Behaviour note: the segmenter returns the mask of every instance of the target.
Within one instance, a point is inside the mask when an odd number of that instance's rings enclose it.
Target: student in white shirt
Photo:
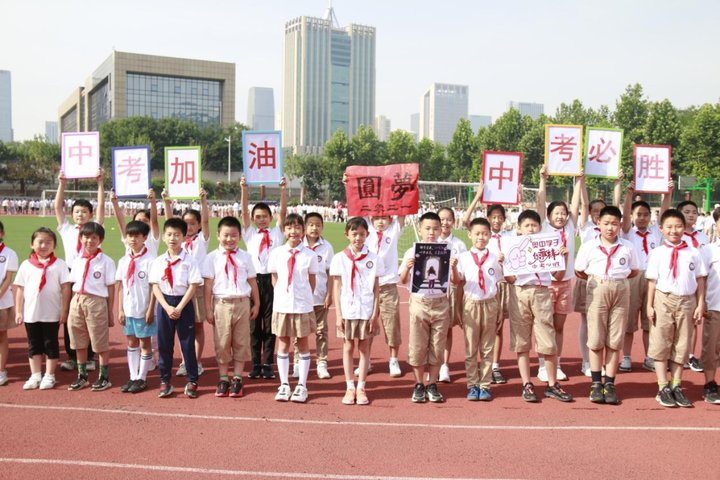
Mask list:
[[[15,304],[11,289],[14,274],[18,271],[18,259],[17,254],[4,243],[5,232],[3,223],[0,221],[0,386],[6,384],[8,380],[6,369],[9,351],[8,330],[17,327],[16,318]]]
[[[718,355],[720,348],[720,239],[716,239],[713,243],[707,245],[700,251],[708,268],[706,299],[707,311],[704,319],[701,360],[704,371],[705,382],[703,398],[706,403],[715,404],[720,404],[720,396],[715,378],[719,360]],[[711,216],[715,223],[715,227],[720,233],[720,208],[716,208]]]
[[[156,195],[154,189],[149,189],[147,195],[150,205],[150,210],[138,210],[133,216],[133,221],[139,221],[149,225],[150,231],[144,244],[148,249],[148,253],[153,257],[157,257],[160,243],[160,236]],[[113,210],[118,224],[122,241],[127,250],[128,247],[126,237],[126,226],[124,210],[119,204],[117,195],[113,191],[110,195],[110,199],[113,206]]]

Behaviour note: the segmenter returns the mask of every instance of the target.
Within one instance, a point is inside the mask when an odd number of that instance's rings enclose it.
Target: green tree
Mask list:
[[[545,134],[545,124],[549,123],[549,119],[544,115],[540,115],[537,119],[531,120],[517,146],[518,151],[523,152],[522,178],[525,183],[531,183],[535,184],[539,183],[539,171],[544,162]],[[551,177],[554,183],[562,184],[567,183],[568,177],[557,177]]]
[[[28,187],[33,185],[42,186],[51,184],[59,169],[60,161],[60,145],[47,143],[42,136],[37,136],[32,140],[25,141],[21,143],[11,143],[4,146],[0,154],[4,158],[0,158],[0,162],[4,163],[4,170],[3,175],[5,179],[19,189],[22,196],[27,195]]]
[[[381,142],[372,128],[367,126],[361,125],[350,141],[352,148],[352,161],[348,164],[357,165],[364,165],[368,166],[377,165],[381,165],[386,163],[385,146],[383,142]]]
[[[442,145],[438,144],[427,138],[423,138],[417,145],[417,163],[419,164],[420,180],[427,181],[447,181],[449,178],[449,173],[450,167],[447,160],[445,149]]]
[[[345,190],[341,180],[347,166],[353,164],[353,147],[346,133],[339,128],[326,143],[323,150],[324,168],[329,179],[328,186],[329,195],[332,200],[345,200]]]
[[[413,163],[417,162],[418,150],[414,137],[411,133],[400,130],[396,130],[389,133],[386,143],[387,164],[404,163]]]
[[[671,145],[673,152],[677,151],[680,141],[681,127],[678,118],[676,110],[669,100],[666,99],[660,102],[653,102],[649,104],[648,111],[648,115],[644,127],[643,138],[643,142],[650,144],[654,144]]]
[[[691,122],[683,131],[681,135],[681,149],[683,157],[682,172],[701,178],[717,178],[720,174],[720,103],[714,105],[706,104],[701,106]]]
[[[462,118],[458,121],[452,140],[447,146],[447,156],[450,167],[451,176],[453,180],[463,180],[467,181],[470,177],[473,164],[477,161],[479,155],[479,151],[475,137],[469,120]]]

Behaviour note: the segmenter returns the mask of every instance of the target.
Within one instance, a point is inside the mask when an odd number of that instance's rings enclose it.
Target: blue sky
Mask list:
[[[418,111],[420,98],[432,82],[467,84],[470,88],[470,114],[501,115],[510,100],[545,103],[545,113],[552,113],[561,102],[580,98],[587,106],[613,105],[627,84],[640,82],[651,100],[669,99],[678,107],[719,101],[720,65],[718,61],[720,2],[684,0],[522,1],[334,0],[333,5],[340,24],[359,23],[377,27],[377,92],[376,113],[390,117],[393,128],[409,129],[409,115]],[[0,69],[13,71],[13,123],[16,139],[25,139],[44,132],[44,120],[56,120],[58,106],[114,49],[123,51],[234,62],[237,66],[236,119],[245,122],[248,90],[252,85],[275,88],[276,110],[281,106],[283,28],[286,21],[300,15],[323,16],[328,0],[195,1],[137,0],[102,2],[37,0],[5,2],[2,8],[3,26],[0,30]]]

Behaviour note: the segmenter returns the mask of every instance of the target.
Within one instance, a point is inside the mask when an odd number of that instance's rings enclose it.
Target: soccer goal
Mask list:
[[[67,215],[71,214],[70,207],[75,199],[84,199],[90,201],[95,210],[97,207],[97,190],[65,190],[65,210]],[[41,203],[40,216],[54,216],[54,203],[57,190],[48,189],[41,192]],[[106,217],[110,211],[106,207]],[[106,204],[110,203],[106,198]]]

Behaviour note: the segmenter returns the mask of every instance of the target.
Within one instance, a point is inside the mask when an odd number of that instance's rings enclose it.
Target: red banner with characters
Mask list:
[[[349,216],[378,216],[407,215],[417,213],[419,205],[419,196],[418,187],[419,169],[417,163],[408,163],[382,166],[351,166],[346,169],[346,192]]]

